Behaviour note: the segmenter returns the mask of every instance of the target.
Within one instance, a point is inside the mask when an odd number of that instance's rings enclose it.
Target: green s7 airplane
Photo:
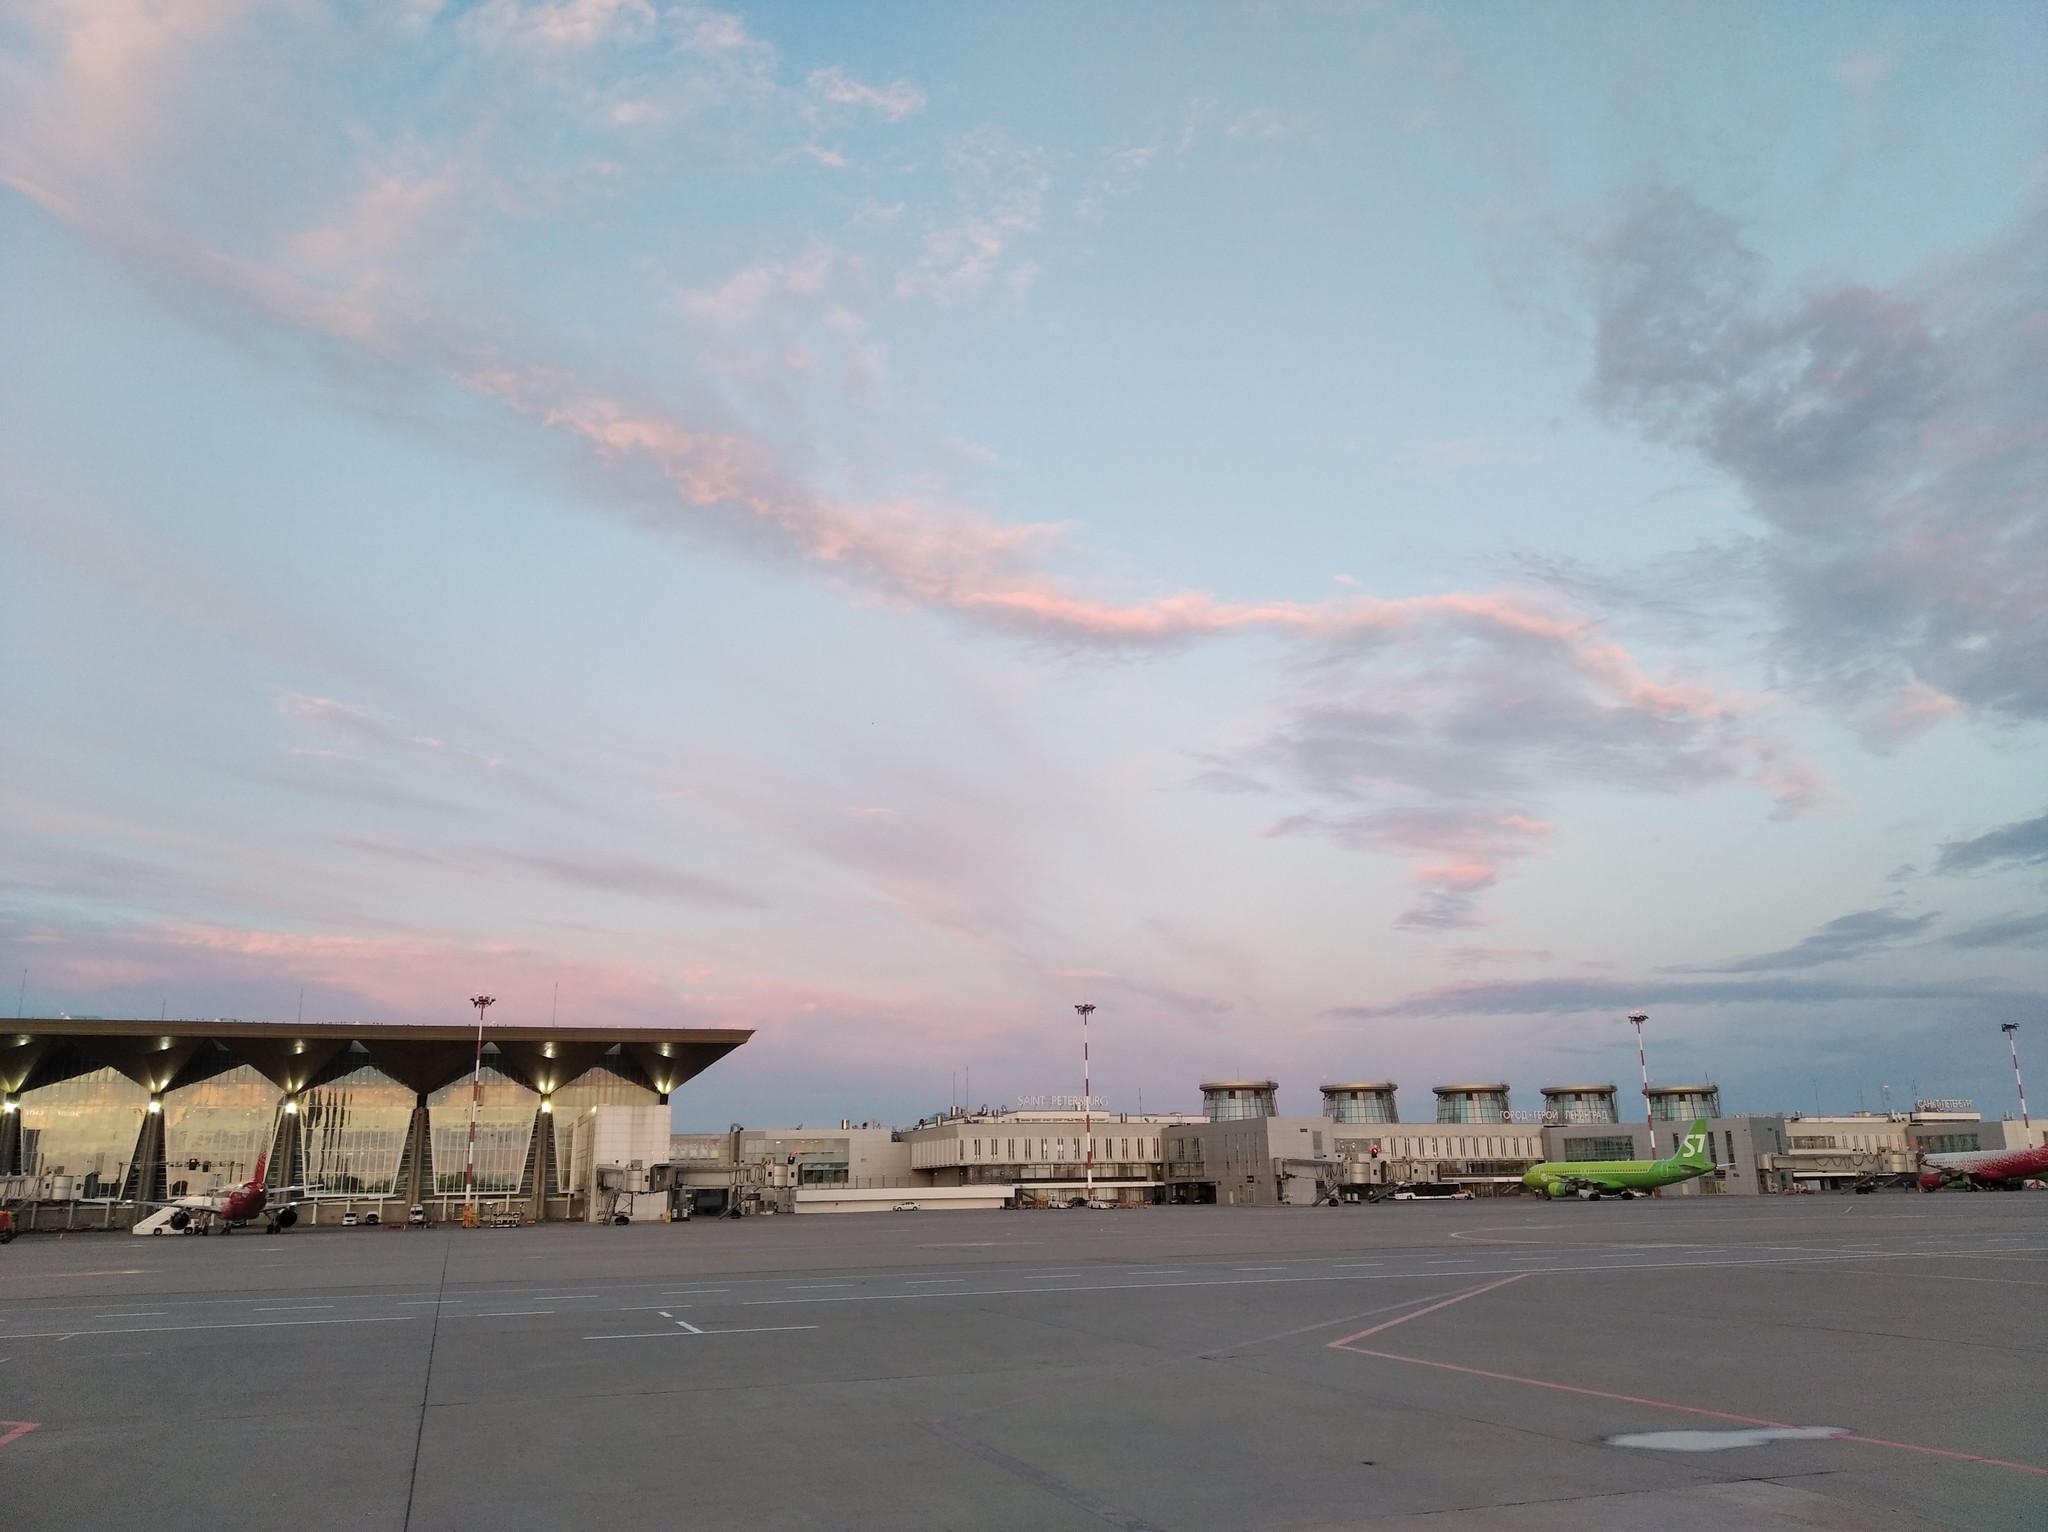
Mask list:
[[[1709,1153],[1707,1118],[1695,1119],[1678,1152],[1668,1158],[1651,1160],[1544,1162],[1532,1167],[1523,1177],[1521,1183],[1553,1199],[1573,1195],[1595,1201],[1604,1196],[1632,1198],[1657,1188],[1693,1179],[1712,1172],[1716,1167]]]

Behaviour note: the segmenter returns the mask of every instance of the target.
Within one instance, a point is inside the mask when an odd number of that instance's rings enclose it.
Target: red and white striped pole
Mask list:
[[[470,1003],[476,1008],[478,1017],[475,1054],[473,1063],[471,1108],[469,1121],[464,1183],[466,1207],[473,1208],[475,1191],[474,1176],[477,1128],[480,1104],[480,1073],[485,1009],[496,1001],[490,995],[479,995],[471,998]]]
[[[2008,1036],[2019,1099],[2022,1110],[2023,1126],[2031,1140],[2031,1127],[2017,1052],[2016,1039],[2018,1023],[2004,1023],[2000,1029]]]
[[[1643,1027],[1648,1018],[1647,1013],[1631,1013],[1628,1018],[1635,1029],[1637,1037],[1646,1125],[1650,1127],[1652,1134],[1652,1157],[1655,1157],[1654,1130],[1654,1121],[1651,1111],[1651,1101],[1643,1034]]]
[[[1083,1095],[1084,1117],[1084,1175],[1087,1202],[1093,1203],[1093,1191],[1094,1146],[1092,1136],[1092,1087],[1089,1039],[1089,1025],[1095,1005],[1090,1002],[1074,1006],[1083,1023],[1084,1090]]]

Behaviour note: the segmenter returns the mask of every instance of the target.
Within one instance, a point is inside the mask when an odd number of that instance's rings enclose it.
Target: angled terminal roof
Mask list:
[[[154,1093],[178,1089],[247,1063],[285,1092],[295,1093],[369,1063],[423,1096],[468,1074],[477,1043],[477,1027],[355,1023],[279,1023],[221,1020],[123,1020],[38,1018],[17,1020],[0,1032],[0,1090],[11,1096],[109,1067]],[[487,1061],[538,1092],[549,1095],[604,1059],[627,1075],[640,1077],[663,1098],[750,1038],[751,1029],[486,1026],[482,1029]]]

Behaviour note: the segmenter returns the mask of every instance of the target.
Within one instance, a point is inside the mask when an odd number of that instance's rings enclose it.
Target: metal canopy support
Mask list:
[[[416,1100],[409,1122],[402,1168],[408,1206],[423,1203],[433,1189],[432,1153],[427,1093],[416,1091]]]
[[[608,1051],[611,1045],[608,1041],[565,1041],[552,1039],[541,1042],[502,1040],[497,1043],[500,1066],[543,1097],[547,1096],[583,1075]]]
[[[232,1051],[288,1096],[295,1096],[311,1086],[330,1063],[348,1047],[348,1040],[339,1038],[303,1039],[237,1037],[231,1042]]]
[[[105,1065],[110,1066],[156,1096],[170,1088],[208,1039],[194,1036],[161,1035],[152,1037],[99,1037],[92,1040],[91,1047]]]
[[[139,1130],[136,1143],[120,1189],[120,1198],[125,1201],[162,1201],[166,1199],[163,1125],[164,1121],[160,1098],[153,1093]]]
[[[553,1112],[544,1104],[536,1110],[532,1136],[530,1199],[529,1214],[534,1223],[545,1221],[547,1214],[547,1200],[555,1175],[556,1149],[553,1130]]]

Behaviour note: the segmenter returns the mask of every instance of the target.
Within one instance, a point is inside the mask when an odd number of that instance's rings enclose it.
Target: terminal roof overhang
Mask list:
[[[57,1018],[18,1020],[0,1034],[0,1089],[12,1096],[109,1067],[155,1094],[181,1088],[246,1063],[291,1095],[367,1062],[423,1096],[470,1073],[479,1036],[476,1026],[208,1021],[143,1021]],[[752,1037],[751,1029],[543,1028],[488,1024],[481,1031],[491,1065],[546,1096],[610,1056],[664,1097]]]

